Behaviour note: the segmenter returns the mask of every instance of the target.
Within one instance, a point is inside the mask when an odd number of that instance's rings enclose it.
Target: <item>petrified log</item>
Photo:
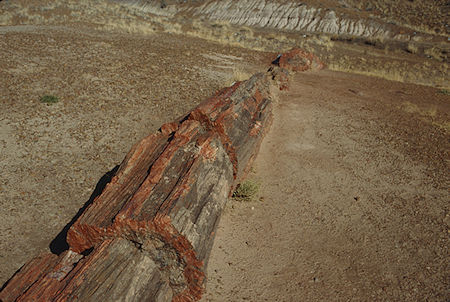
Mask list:
[[[19,273],[10,282],[1,295],[2,301],[121,301],[171,301],[172,295],[169,285],[159,268],[159,264],[155,263],[151,256],[144,252],[132,242],[121,238],[117,238],[104,241],[86,257],[69,250],[65,251],[59,256],[48,254],[41,256],[25,265]],[[34,277],[31,273],[40,273],[39,279]],[[17,297],[18,291],[24,292]]]
[[[294,48],[289,51],[285,53],[278,55],[275,60],[272,61],[272,65],[268,71],[272,79],[276,84],[275,86],[278,86],[280,90],[287,90],[289,87],[289,80],[290,72],[297,72],[311,70],[318,70],[323,69],[325,65],[318,57],[313,54],[298,48]]]
[[[272,108],[269,86],[269,81],[266,74],[257,74],[246,81],[237,83],[231,87],[223,90],[206,102],[197,107],[188,115],[188,119],[201,121],[207,128],[212,129],[218,134],[229,155],[233,165],[233,171],[235,179],[239,180],[244,177],[255,156],[263,137],[271,122],[272,118],[271,112]]]
[[[133,147],[121,164],[116,174],[102,192],[85,210],[69,230],[67,238],[70,249],[59,255],[45,254],[29,262],[13,277],[0,294],[1,301],[120,301],[199,301],[204,289],[204,271],[212,245],[216,228],[227,199],[241,178],[245,176],[271,121],[271,107],[270,80],[266,74],[258,74],[244,82],[239,82],[228,88],[223,89],[176,122],[163,125],[158,132],[145,138]]]
[[[298,48],[293,48],[293,49],[285,53],[278,55],[276,59],[271,64],[278,66],[283,69],[295,72],[310,70],[317,70],[324,69],[325,65],[318,57],[313,54]]]
[[[14,301],[29,289],[35,282],[43,277],[49,273],[53,268],[56,260],[57,262],[58,256],[47,252],[34,258],[23,266],[13,277],[7,284],[0,294],[0,301]]]

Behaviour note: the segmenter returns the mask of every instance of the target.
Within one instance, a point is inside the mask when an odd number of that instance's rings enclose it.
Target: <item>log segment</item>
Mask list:
[[[295,48],[287,52],[280,55],[271,63],[283,69],[290,71],[296,72],[300,72],[310,70],[317,70],[324,69],[325,65],[318,57],[313,54],[298,48]]]
[[[234,178],[239,182],[245,175],[248,171],[248,167],[252,162],[263,136],[270,126],[272,119],[272,107],[270,95],[270,84],[266,74],[257,74],[245,82],[239,82],[229,88],[226,88],[206,102],[197,107],[188,115],[188,119],[201,121],[207,128],[212,129],[217,133],[226,149],[233,164],[233,170]]]
[[[35,260],[25,265],[17,275],[11,281],[1,294],[2,301],[123,301],[153,301],[162,302],[171,301],[172,293],[163,273],[158,269],[158,265],[149,255],[144,252],[132,242],[121,238],[117,238],[104,241],[87,256],[81,255],[69,250],[65,251],[59,256],[48,254],[38,257],[39,264]],[[29,272],[35,272],[45,268],[39,277],[34,279]],[[25,291],[17,296],[19,290]]]

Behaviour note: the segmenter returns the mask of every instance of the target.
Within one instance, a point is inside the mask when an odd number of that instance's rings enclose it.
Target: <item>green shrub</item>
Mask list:
[[[252,201],[255,199],[259,189],[259,185],[256,181],[247,180],[242,183],[238,185],[232,196],[234,199],[244,201]]]
[[[57,97],[53,95],[45,95],[40,97],[40,102],[48,104],[52,104],[60,102],[59,101],[58,97]]]

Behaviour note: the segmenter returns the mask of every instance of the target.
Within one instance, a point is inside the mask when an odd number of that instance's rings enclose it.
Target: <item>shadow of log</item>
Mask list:
[[[116,165],[113,169],[108,172],[101,177],[96,186],[88,201],[81,207],[75,216],[71,220],[60,232],[52,241],[49,246],[50,250],[53,254],[59,255],[63,252],[69,249],[69,245],[67,242],[67,233],[71,226],[75,223],[85,210],[95,199],[95,198],[101,194],[106,186],[111,180],[117,171],[120,165]]]
[[[116,165],[114,168],[103,175],[98,182],[95,188],[88,201],[80,208],[75,216],[71,220],[58,234],[51,242],[49,246],[51,253],[58,255],[69,249],[69,245],[66,240],[68,231],[75,222],[82,214],[85,210],[95,199],[95,198],[101,194],[106,186],[111,180],[116,173],[120,165]],[[23,267],[22,265],[2,286],[0,292],[4,289]]]

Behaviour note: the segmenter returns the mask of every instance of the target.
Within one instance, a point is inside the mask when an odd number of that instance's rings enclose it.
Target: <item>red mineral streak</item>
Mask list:
[[[128,219],[120,220],[116,221],[113,227],[120,230],[120,231],[126,238],[129,233],[133,237],[137,235],[146,236],[153,233],[158,235],[167,244],[176,250],[179,257],[184,264],[184,275],[186,282],[186,289],[174,297],[172,301],[198,301],[203,293],[204,289],[203,284],[205,277],[203,270],[203,262],[197,259],[191,243],[175,229],[171,222],[170,217],[162,214],[157,214],[155,218],[151,221],[139,221]]]
[[[21,268],[7,284],[3,290],[0,294],[0,301],[15,301],[17,297],[28,290],[36,281],[46,274],[50,272],[54,265],[58,257],[56,255],[49,253],[45,253],[38,256],[27,263]]]
[[[198,121],[185,121],[180,127],[178,131],[174,134],[174,138],[169,145],[155,162],[150,171],[150,173],[133,197],[122,209],[118,215],[118,217],[134,217],[140,212],[145,201],[156,184],[160,181],[163,174],[178,149],[190,141],[193,136],[200,130]]]
[[[175,122],[171,122],[173,123],[167,123],[162,125],[160,129],[162,134],[167,135],[169,135],[177,131],[179,127],[179,123]]]

